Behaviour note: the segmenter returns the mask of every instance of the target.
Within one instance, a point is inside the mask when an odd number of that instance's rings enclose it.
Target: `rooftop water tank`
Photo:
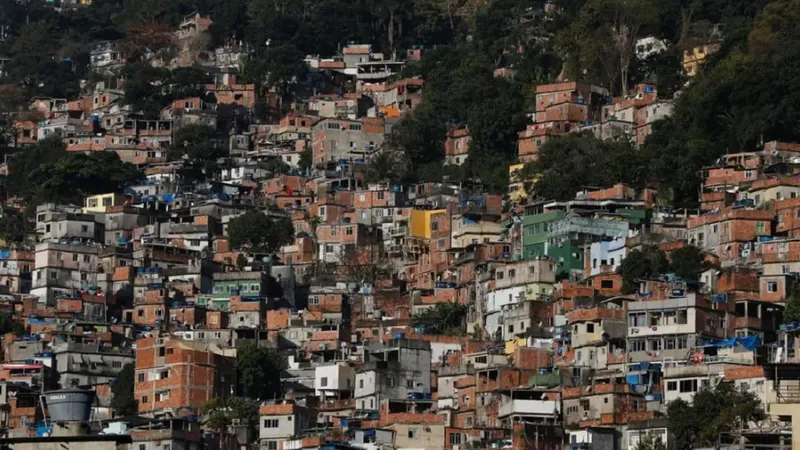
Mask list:
[[[45,394],[48,410],[50,414],[50,420],[55,422],[64,421],[80,421],[85,422],[90,419],[91,411],[95,395],[94,391],[78,389],[64,389],[62,390],[50,391]]]

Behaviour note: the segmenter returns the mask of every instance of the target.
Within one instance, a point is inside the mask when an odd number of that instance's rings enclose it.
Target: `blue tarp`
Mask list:
[[[704,345],[717,347],[720,348],[728,348],[740,345],[748,350],[753,351],[757,347],[761,345],[761,339],[757,336],[749,336],[747,337],[741,337],[718,340],[704,340]]]

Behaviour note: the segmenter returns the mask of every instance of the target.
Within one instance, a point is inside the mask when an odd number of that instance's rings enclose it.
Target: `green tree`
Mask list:
[[[298,165],[301,171],[306,172],[312,168],[313,164],[313,154],[312,150],[310,146],[306,146],[302,151],[299,158]]]
[[[118,375],[111,384],[112,397],[110,405],[115,417],[127,416],[136,414],[138,409],[138,403],[134,395],[135,372],[133,363],[127,363],[121,370]]]
[[[381,150],[381,152],[370,157],[366,166],[364,181],[369,182],[379,182],[400,183],[405,179],[408,173],[409,164],[406,154],[388,149]]]
[[[644,280],[653,279],[658,276],[665,273],[669,270],[669,262],[664,252],[656,245],[644,245],[641,250],[633,250],[623,259],[618,269],[623,281],[622,290],[623,294],[629,294],[635,292],[638,288],[638,280]]]
[[[280,378],[281,374],[288,366],[286,359],[277,349],[248,345],[237,350],[237,369],[240,394],[253,399],[266,400],[281,398],[282,390]]]
[[[760,401],[752,392],[738,390],[731,382],[722,382],[713,388],[701,388],[694,396],[691,404],[681,399],[670,402],[667,406],[668,429],[672,436],[672,441],[676,450],[688,450],[700,447],[713,447],[716,443],[720,433],[732,432],[752,421],[763,420],[766,416]]]
[[[258,402],[251,399],[234,396],[223,398],[216,397],[208,402],[204,406],[201,411],[205,418],[205,425],[221,433],[227,433],[229,427],[235,422],[241,425],[252,427],[257,426],[259,417],[259,406]]]
[[[187,157],[190,161],[202,164],[208,167],[216,163],[217,159],[226,155],[219,146],[215,144],[218,136],[216,130],[211,126],[199,124],[191,124],[180,128],[175,134],[173,145],[170,147],[168,157],[173,160]]]
[[[271,218],[263,211],[251,210],[232,219],[228,225],[227,230],[230,242],[233,248],[247,248],[254,252],[263,253],[273,253],[283,246],[291,243],[294,236],[294,229],[291,222],[287,217]]]
[[[466,333],[466,324],[467,306],[447,302],[445,303],[436,303],[434,307],[423,310],[419,312],[412,317],[412,327],[422,329],[423,333],[438,335],[462,335]]]
[[[608,88],[623,95],[627,95],[630,69],[634,59],[636,42],[643,30],[657,23],[657,4],[652,0],[589,0],[583,4],[577,17],[560,35],[562,51],[572,57],[569,69],[577,79],[581,72],[587,69],[601,79]]]
[[[292,85],[302,81],[307,71],[307,66],[303,61],[303,54],[291,43],[271,45],[248,60],[243,71],[243,78],[248,81],[262,84],[266,88],[273,88],[283,95],[290,95]]]
[[[786,307],[783,312],[783,319],[784,323],[796,322],[800,321],[800,282],[793,282],[787,299]]]
[[[75,154],[71,153],[58,159],[54,162],[41,164],[30,173],[29,182],[34,186],[33,197],[34,203],[67,203],[80,204],[85,196],[111,192],[117,192],[136,181],[139,176],[138,170],[131,164],[122,162],[116,153],[110,152],[94,152],[87,154],[79,153]]]
[[[656,437],[654,434],[646,433],[637,444],[635,450],[667,450],[666,446],[660,437]]]
[[[0,313],[0,336],[8,333],[12,333],[20,336],[24,334],[25,330],[23,326],[19,321],[15,320],[12,314],[6,313]]]
[[[419,166],[440,161],[444,159],[445,126],[441,119],[437,117],[432,104],[428,102],[422,102],[412,113],[405,116],[401,119],[398,125],[394,127],[388,141],[387,146],[403,152],[411,162],[412,168],[416,170]]]
[[[671,271],[684,280],[696,280],[700,272],[704,270],[705,268],[703,251],[697,247],[692,245],[686,245],[671,252],[669,256]]]
[[[526,173],[537,178],[534,188],[536,195],[544,199],[565,200],[574,199],[576,193],[587,188],[610,187],[618,183],[623,183],[635,188],[643,187],[647,171],[646,162],[638,150],[628,140],[601,141],[590,133],[572,133],[551,139],[540,148],[537,160],[526,167]]]
[[[30,222],[28,220],[23,214],[16,214],[5,211],[0,219],[0,238],[4,241],[5,245],[16,244],[23,244],[28,234],[32,231]]]
[[[30,180],[31,173],[41,165],[54,162],[67,155],[66,148],[66,144],[57,136],[51,136],[39,141],[34,145],[25,148],[25,151],[19,152],[11,156],[8,163],[9,169],[9,173],[5,180],[6,189],[10,195],[24,197],[27,201],[31,198],[36,187],[34,183]]]

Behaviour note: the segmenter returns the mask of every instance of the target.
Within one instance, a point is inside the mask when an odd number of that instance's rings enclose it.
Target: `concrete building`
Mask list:
[[[407,399],[410,393],[430,393],[431,347],[429,341],[420,341],[402,338],[397,338],[386,342],[384,346],[371,347],[365,357],[365,364],[357,369],[355,377],[355,392],[356,408],[364,410],[377,410],[383,399]]]
[[[31,294],[39,297],[41,303],[54,304],[56,298],[60,296],[68,296],[76,291],[97,285],[97,276],[99,247],[87,245],[46,242],[37,245],[34,253],[35,267],[33,275]]]
[[[339,363],[328,365],[315,366],[315,395],[319,397],[323,401],[328,398],[337,399],[347,398],[351,397],[355,384],[355,369],[347,363],[339,362]]]
[[[138,402],[138,413],[158,415],[176,411],[180,408],[200,408],[213,398],[228,396],[235,392],[235,361],[228,352],[213,344],[169,338],[152,336],[137,340],[136,365],[134,395]]]

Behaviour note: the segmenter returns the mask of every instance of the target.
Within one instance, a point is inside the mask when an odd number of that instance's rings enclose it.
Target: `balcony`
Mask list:
[[[603,319],[608,319],[625,320],[625,311],[602,308],[594,307],[596,308],[584,309],[579,309],[568,313],[568,320],[569,324],[580,321],[597,321]]]
[[[534,400],[515,399],[500,405],[498,417],[502,418],[507,416],[514,415],[543,416],[554,416],[558,414],[558,404],[556,401]]]
[[[399,226],[401,227],[392,228],[390,231],[390,235],[394,237],[399,236],[405,236],[407,233],[408,229],[404,226]]]
[[[766,330],[773,329],[772,320],[767,318],[749,317],[736,317],[734,320],[734,328],[739,329],[746,328],[751,329]]]

